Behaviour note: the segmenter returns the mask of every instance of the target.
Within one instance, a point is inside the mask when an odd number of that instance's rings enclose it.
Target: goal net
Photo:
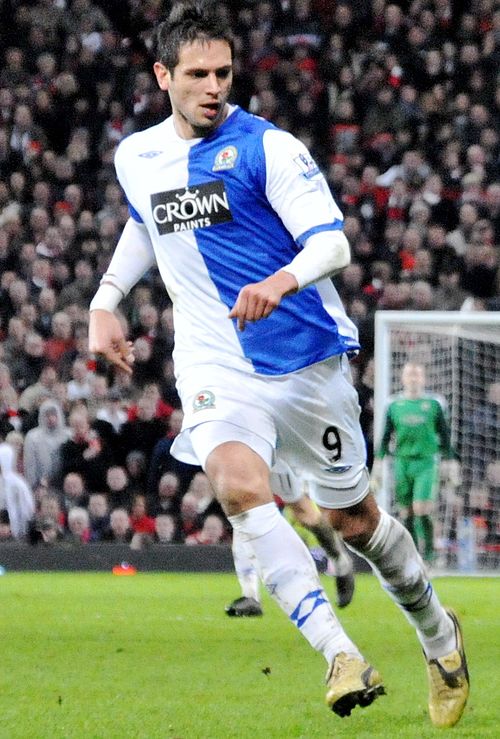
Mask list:
[[[374,434],[376,448],[380,442],[389,397],[401,391],[401,371],[407,360],[423,364],[426,373],[427,391],[443,398],[450,427],[452,445],[460,457],[462,473],[461,480],[452,485],[442,479],[434,513],[435,541],[438,568],[463,572],[494,570],[500,563],[500,525],[498,521],[500,506],[500,312],[431,312],[377,311],[375,321],[375,365]],[[379,504],[395,514],[391,456],[384,461],[383,481],[379,495]]]

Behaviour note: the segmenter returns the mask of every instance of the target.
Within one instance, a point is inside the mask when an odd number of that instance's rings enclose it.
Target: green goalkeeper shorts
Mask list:
[[[397,504],[402,507],[409,507],[414,501],[434,501],[437,496],[439,465],[434,457],[410,458],[399,457],[394,460],[395,499]]]

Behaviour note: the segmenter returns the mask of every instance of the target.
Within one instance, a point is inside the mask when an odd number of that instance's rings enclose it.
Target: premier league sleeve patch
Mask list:
[[[301,173],[306,179],[310,179],[316,175],[321,174],[319,168],[314,160],[309,154],[302,153],[293,159],[296,165],[297,165]]]

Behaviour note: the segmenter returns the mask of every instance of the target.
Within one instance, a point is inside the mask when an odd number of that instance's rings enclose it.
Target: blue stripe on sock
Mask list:
[[[311,592],[304,596],[290,616],[290,618],[295,625],[300,629],[316,609],[318,607],[323,604],[328,602],[322,590],[320,589]]]
[[[414,612],[419,611],[425,608],[429,603],[432,596],[433,590],[431,583],[429,583],[424,593],[418,600],[413,603],[407,604],[400,604],[403,609],[409,612]]]

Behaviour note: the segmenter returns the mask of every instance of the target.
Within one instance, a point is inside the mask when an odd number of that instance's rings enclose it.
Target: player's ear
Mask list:
[[[169,88],[170,80],[171,76],[169,71],[165,65],[160,62],[155,62],[153,66],[153,70],[156,76],[157,82],[161,90],[167,91]]]

